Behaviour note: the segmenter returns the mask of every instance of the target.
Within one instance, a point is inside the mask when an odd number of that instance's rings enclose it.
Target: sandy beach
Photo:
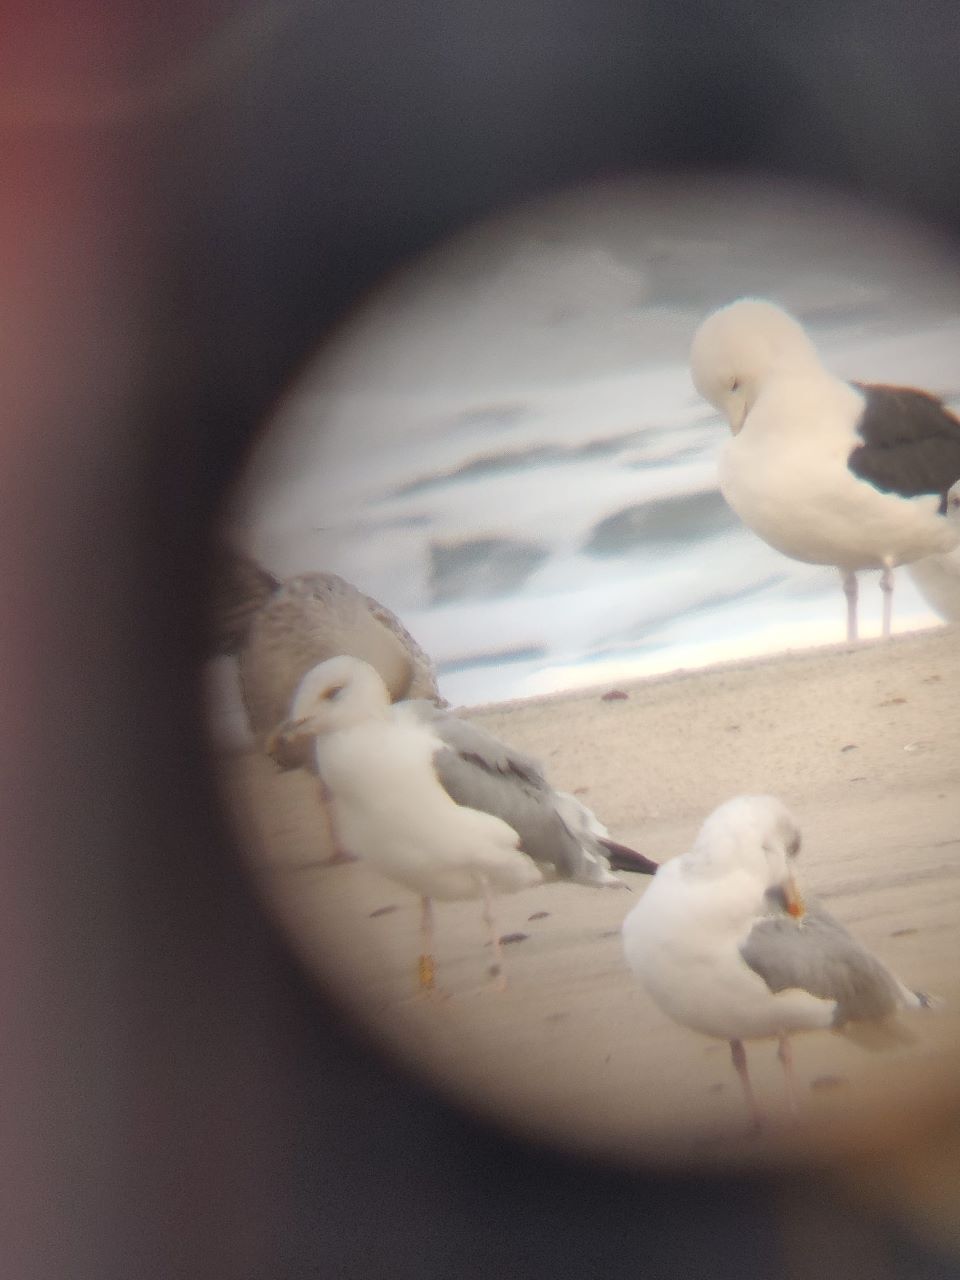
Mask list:
[[[953,1090],[960,1047],[960,719],[956,704],[960,656],[957,630],[945,629],[653,678],[589,692],[487,707],[464,713],[512,744],[542,759],[553,784],[576,793],[622,841],[661,861],[684,852],[706,814],[722,800],[743,792],[775,793],[792,808],[803,828],[802,883],[912,987],[944,998],[940,1010],[910,1016],[913,1043],[873,1053],[832,1032],[795,1037],[795,1058],[804,1101],[801,1124],[790,1124],[773,1042],[748,1045],[751,1073],[773,1121],[765,1138],[747,1137],[745,1108],[726,1045],[674,1026],[653,1004],[624,966],[618,929],[635,899],[626,892],[550,884],[499,900],[500,933],[525,935],[505,948],[509,989],[499,994],[489,983],[478,903],[439,904],[437,915],[438,979],[446,998],[429,1000],[415,994],[418,906],[412,895],[359,863],[317,867],[331,849],[310,776],[278,773],[268,759],[250,754],[221,759],[224,787],[254,872],[309,970],[358,1014],[381,1042],[425,1071],[444,1090],[504,1122],[552,1142],[643,1160],[708,1162],[886,1147],[925,1124]],[[643,877],[626,876],[635,895],[644,891]]]

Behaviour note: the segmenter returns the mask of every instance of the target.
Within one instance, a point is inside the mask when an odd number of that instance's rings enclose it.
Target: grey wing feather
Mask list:
[[[487,731],[429,703],[420,701],[403,704],[429,725],[444,745],[435,755],[435,766],[443,788],[459,804],[496,815],[518,832],[523,850],[544,869],[552,869],[555,876],[594,886],[618,885],[622,883],[612,874],[596,833],[577,818],[577,812],[588,813],[577,801],[573,807],[547,781],[538,762],[520,751],[514,750]],[[600,833],[605,830],[589,815]]]
[[[773,992],[799,988],[819,998],[833,1000],[837,1005],[833,1024],[839,1027],[850,1021],[878,1021],[889,1017],[904,1001],[904,988],[883,964],[862,947],[838,921],[818,904],[808,904],[808,911],[800,923],[787,915],[773,915],[757,922],[740,948],[740,953],[747,965],[759,975]]]
[[[549,794],[552,790],[538,761],[506,744],[489,732],[426,700],[417,700],[401,704],[411,709],[422,722],[427,723],[449,748],[461,755],[475,758],[475,762],[487,771],[500,775],[515,777],[535,792]]]

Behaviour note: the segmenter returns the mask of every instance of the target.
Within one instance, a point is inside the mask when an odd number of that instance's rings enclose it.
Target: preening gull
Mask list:
[[[416,697],[441,702],[431,661],[393,613],[337,575],[324,572],[302,574],[282,581],[275,578],[248,556],[232,550],[222,553],[214,586],[214,623],[221,650],[238,653],[242,694],[253,733],[260,742],[287,717],[292,696],[304,674],[319,662],[345,653],[362,659],[378,670],[393,700]]]
[[[923,597],[948,622],[960,622],[960,546],[953,551],[919,560],[909,566],[909,571]],[[947,518],[960,529],[960,483],[952,487],[947,496]]]
[[[903,1037],[894,1020],[900,1010],[927,1007],[931,998],[909,990],[820,906],[802,900],[793,874],[802,836],[795,820],[779,800],[769,796],[741,796],[724,803],[707,818],[691,850],[661,866],[642,898],[623,922],[623,940],[627,962],[662,1011],[683,1026],[730,1042],[733,1060],[756,1124],[763,1122],[750,1083],[743,1040],[777,1037],[792,1111],[797,1104],[789,1036],[796,1031],[823,1029],[868,1031],[876,1043]]]
[[[800,561],[838,566],[847,600],[847,635],[857,637],[857,570],[880,568],[884,635],[890,634],[894,567],[953,549],[960,541],[960,530],[943,517],[943,496],[960,477],[960,421],[933,396],[911,388],[849,383],[827,371],[802,326],[778,306],[760,299],[742,299],[710,315],[697,330],[691,349],[691,372],[697,391],[726,417],[733,433],[720,458],[720,488],[728,503],[751,529],[777,550]]]
[[[492,892],[513,891],[549,878],[563,878],[594,887],[623,886],[610,870],[611,857],[632,869],[652,874],[657,864],[610,839],[593,814],[576,799],[549,787],[534,761],[506,747],[487,732],[423,702],[391,704],[381,678],[367,663],[345,656],[323,662],[307,674],[294,697],[289,720],[273,737],[282,756],[292,744],[295,761],[302,738],[315,738],[316,767],[329,800],[338,844],[422,897],[424,946],[419,967],[422,986],[433,984],[432,900],[483,897],[499,970],[499,942],[493,919]]]

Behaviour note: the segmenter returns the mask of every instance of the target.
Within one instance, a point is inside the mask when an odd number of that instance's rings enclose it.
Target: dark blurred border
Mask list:
[[[870,1223],[817,1186],[744,1179],[667,1179],[590,1166],[511,1143],[453,1113],[374,1056],[304,982],[251,898],[211,795],[196,720],[208,521],[261,421],[321,337],[384,271],[467,222],[518,200],[587,178],[697,167],[770,171],[827,181],[959,231],[960,117],[957,105],[957,27],[953,6],[812,1],[802,6],[539,0],[205,4],[85,4],[68,12],[0,13],[0,298],[2,645],[3,880],[0,893],[0,1148],[4,1168],[0,1274],[23,1279],[364,1277],[755,1276],[857,1275],[947,1276],[955,1269],[885,1223]]]

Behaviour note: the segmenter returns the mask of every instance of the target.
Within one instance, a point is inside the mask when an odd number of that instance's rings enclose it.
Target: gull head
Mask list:
[[[796,820],[782,802],[771,796],[737,796],[713,811],[703,824],[693,848],[687,856],[692,866],[711,875],[746,874],[756,880],[759,895],[798,920],[805,912],[794,876],[793,865],[801,847],[801,832]]]
[[[690,350],[690,369],[693,382],[699,394],[725,416],[734,435],[740,431],[765,379],[776,373],[797,373],[821,367],[815,348],[798,322],[778,306],[765,300],[745,298],[732,303],[714,312],[704,320],[695,334]]]
[[[385,718],[389,715],[390,697],[382,679],[374,668],[362,660],[343,655],[328,660],[310,669],[302,679],[292,699],[289,718],[276,732],[288,738],[299,736],[317,737],[355,726],[368,720]]]

